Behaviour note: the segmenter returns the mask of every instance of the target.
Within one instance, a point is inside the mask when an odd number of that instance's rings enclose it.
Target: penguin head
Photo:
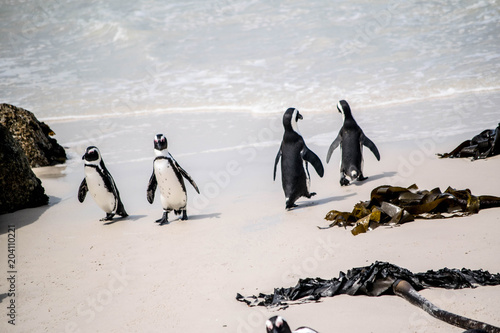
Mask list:
[[[298,109],[294,108],[288,108],[284,114],[283,119],[283,125],[285,129],[285,131],[288,130],[292,130],[299,134],[300,134],[298,127],[298,120],[303,118]]]
[[[285,320],[280,316],[276,316],[272,317],[266,321],[266,327],[267,333],[291,333],[291,330],[289,326]]]
[[[351,110],[349,104],[344,100],[340,100],[337,105],[337,109],[344,117],[345,120],[345,117],[352,117]]]
[[[162,134],[156,134],[154,141],[154,149],[159,151],[166,150],[168,146],[168,143],[166,137]]]
[[[85,153],[82,157],[82,160],[85,160],[87,163],[92,164],[99,164],[101,160],[101,156],[98,148],[94,146],[88,146]]]

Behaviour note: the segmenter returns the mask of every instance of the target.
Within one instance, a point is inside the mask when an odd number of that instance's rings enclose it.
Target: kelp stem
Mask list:
[[[434,317],[455,326],[465,329],[481,329],[491,333],[500,333],[500,328],[481,322],[454,314],[441,309],[437,307],[422,296],[406,281],[402,280],[397,280],[393,285],[393,289],[394,293],[408,301],[412,304],[419,307]]]
[[[500,197],[490,196],[482,195],[484,196],[479,196],[480,208],[480,209],[484,209],[491,208],[500,207]]]

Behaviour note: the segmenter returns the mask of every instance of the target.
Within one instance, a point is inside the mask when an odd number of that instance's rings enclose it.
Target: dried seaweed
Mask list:
[[[386,295],[394,295],[392,285],[398,280],[405,280],[417,291],[430,287],[452,289],[474,288],[478,286],[493,285],[500,285],[500,274],[491,274],[487,271],[479,270],[443,268],[437,271],[429,270],[423,273],[413,273],[406,269],[387,262],[378,261],[369,266],[353,268],[345,272],[340,272],[339,277],[328,280],[317,278],[310,278],[300,279],[296,286],[287,288],[275,288],[273,294],[260,294],[256,296],[244,297],[238,293],[237,300],[244,302],[250,306],[260,306],[284,308],[291,304],[315,302],[324,297],[331,297],[342,294],[375,296]]]
[[[437,307],[421,296],[417,291],[428,287],[453,289],[472,288],[489,285],[500,285],[500,274],[490,274],[487,270],[453,269],[444,268],[437,271],[430,270],[424,273],[414,273],[404,268],[385,262],[376,262],[369,266],[354,268],[348,271],[339,273],[339,277],[328,280],[317,278],[300,279],[295,287],[285,288],[275,288],[273,294],[260,294],[256,296],[244,296],[237,294],[236,299],[250,306],[263,306],[278,309],[283,309],[293,304],[317,302],[323,297],[332,297],[336,295],[365,295],[369,296],[396,295],[401,297],[424,310],[433,316],[450,324],[466,329],[479,329],[489,332],[500,332],[500,328],[494,326],[445,311]]]
[[[463,216],[478,213],[480,209],[500,207],[500,197],[490,196],[474,196],[469,189],[459,190],[449,187],[443,192],[438,188],[420,191],[415,184],[406,188],[386,185],[375,188],[371,193],[371,200],[357,203],[350,213],[333,210],[327,213],[325,219],[331,222],[329,226],[320,228],[324,229],[336,226],[353,226],[351,232],[355,235],[374,229],[381,225],[391,226],[405,223],[418,219],[431,219]]]
[[[496,129],[485,130],[471,139],[463,142],[453,150],[451,152],[442,154],[436,154],[441,158],[473,158],[471,160],[482,159],[500,154],[500,122],[499,125]]]

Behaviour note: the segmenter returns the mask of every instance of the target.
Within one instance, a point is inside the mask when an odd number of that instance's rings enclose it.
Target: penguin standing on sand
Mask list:
[[[287,322],[280,316],[275,316],[273,317],[272,317],[266,321],[266,329],[267,333],[320,333],[308,327],[300,327],[293,331],[292,332]]]
[[[157,184],[160,188],[160,197],[162,206],[164,211],[161,219],[155,221],[161,225],[168,224],[168,213],[173,210],[176,215],[182,214],[181,220],[188,220],[186,209],[187,199],[186,188],[184,182],[183,177],[187,179],[199,194],[199,189],[194,181],[190,176],[175,160],[170,154],[167,149],[168,145],[166,137],[162,134],[156,134],[154,141],[154,149],[156,157],[153,163],[153,172],[150,178],[147,190],[147,199],[150,204],[153,204]]]
[[[107,169],[102,159],[98,148],[94,146],[88,146],[82,158],[85,162],[84,166],[85,176],[78,190],[78,201],[83,202],[88,191],[100,208],[105,211],[106,217],[102,218],[101,221],[111,221],[116,213],[117,214],[123,217],[128,216],[121,201],[118,189],[111,175]]]
[[[294,202],[303,196],[309,198],[317,193],[309,192],[310,178],[308,167],[308,162],[312,164],[319,176],[323,178],[324,170],[322,164],[318,156],[307,147],[298,129],[298,120],[303,118],[297,109],[293,108],[288,108],[283,117],[284,134],[281,145],[275,160],[273,181],[275,181],[277,165],[281,156],[281,168],[282,184],[286,199],[286,209],[290,209],[297,206]]]
[[[377,148],[373,142],[367,137],[365,135],[352,116],[350,108],[348,104],[345,100],[340,100],[337,106],[338,111],[343,115],[344,120],[343,125],[338,134],[338,135],[329,148],[327,155],[327,163],[328,163],[334,150],[340,145],[341,149],[340,183],[343,186],[347,185],[351,182],[346,178],[349,177],[351,181],[357,180],[362,181],[366,179],[363,175],[362,171],[363,165],[363,157],[362,153],[363,145],[369,148],[378,160],[380,160],[380,155]]]

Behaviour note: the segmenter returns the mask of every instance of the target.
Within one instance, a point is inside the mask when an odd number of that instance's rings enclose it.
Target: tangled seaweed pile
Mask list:
[[[470,157],[474,160],[479,159],[483,159],[500,154],[500,122],[498,128],[486,130],[475,136],[470,140],[466,140],[453,150],[451,152],[437,155],[442,158],[466,158]]]
[[[260,294],[256,296],[244,296],[237,294],[236,299],[252,307],[257,306],[275,307],[283,309],[293,304],[316,302],[321,298],[344,294],[353,296],[358,295],[376,296],[385,295],[394,295],[393,284],[400,279],[406,281],[417,291],[431,287],[438,288],[455,289],[472,288],[489,285],[500,285],[500,274],[491,274],[487,271],[462,268],[461,270],[444,268],[437,271],[430,270],[424,273],[413,273],[406,269],[390,263],[377,261],[369,266],[353,268],[345,272],[340,272],[339,277],[328,280],[317,278],[310,278],[300,279],[296,286],[287,288],[275,288],[273,294]]]
[[[407,188],[385,185],[375,188],[371,193],[371,201],[358,202],[350,213],[333,210],[327,213],[325,219],[332,222],[328,227],[320,229],[330,228],[334,226],[354,226],[351,231],[353,235],[366,232],[382,225],[392,226],[412,221],[416,218],[430,219],[463,216],[477,213],[481,209],[496,207],[500,207],[500,197],[481,195],[483,196],[474,196],[469,189],[461,190],[456,190],[450,187],[443,193],[438,187],[430,191],[426,190],[420,191],[415,184]]]
[[[440,309],[422,296],[417,291],[425,288],[432,287],[452,289],[473,288],[479,285],[500,285],[500,274],[493,275],[486,271],[480,270],[473,270],[462,268],[461,270],[444,268],[437,271],[430,270],[424,273],[413,273],[408,270],[386,262],[376,262],[370,266],[354,268],[345,273],[340,272],[339,277],[328,280],[317,278],[301,279],[295,287],[287,288],[275,288],[273,294],[245,297],[237,293],[236,299],[250,306],[264,306],[282,309],[286,308],[291,304],[298,304],[318,301],[321,297],[330,297],[341,294],[374,296],[385,295],[396,295],[419,307],[432,316],[449,324],[466,329],[470,329],[474,332],[485,332],[500,333],[500,328],[489,324],[465,317]]]

